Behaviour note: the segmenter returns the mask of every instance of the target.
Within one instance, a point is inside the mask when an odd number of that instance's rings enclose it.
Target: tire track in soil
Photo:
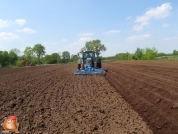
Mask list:
[[[124,100],[106,80],[103,76],[74,76],[73,72],[75,69],[75,65],[60,65],[56,66],[49,66],[36,69],[29,68],[29,70],[25,68],[18,71],[16,69],[12,78],[13,71],[11,70],[9,74],[2,74],[8,78],[3,81],[0,81],[0,85],[3,85],[3,88],[0,88],[1,97],[0,114],[0,120],[3,121],[4,116],[12,115],[16,115],[20,124],[20,133],[33,134],[41,134],[74,133],[80,134],[103,133],[103,134],[126,133],[151,134],[152,132],[142,119]],[[10,86],[8,82],[9,81],[13,82]],[[2,132],[2,126],[0,130]]]
[[[148,122],[152,130],[156,133],[165,134],[169,133],[174,134],[178,133],[178,114],[177,116],[178,111],[177,106],[178,108],[178,103],[176,97],[178,90],[176,87],[171,85],[171,83],[169,87],[164,78],[163,79],[158,77],[157,73],[153,74],[149,76],[149,72],[151,72],[151,65],[155,68],[156,64],[152,64],[155,62],[147,62],[148,66],[150,66],[150,71],[149,69],[143,74],[138,70],[144,70],[144,66],[138,62],[124,62],[127,64],[111,63],[113,64],[107,63],[104,64],[104,67],[109,70],[108,74],[107,74],[106,78],[118,91],[133,107],[144,119],[144,120]],[[134,66],[138,67],[137,68],[136,70]],[[175,81],[173,85],[176,85]],[[159,73],[161,73],[158,68]],[[157,67],[160,67],[158,64]],[[161,67],[163,68],[165,67],[163,66]],[[128,64],[130,63],[131,65]]]

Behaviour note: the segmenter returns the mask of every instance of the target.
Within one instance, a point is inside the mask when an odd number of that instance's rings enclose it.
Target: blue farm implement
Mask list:
[[[105,75],[106,73],[104,69],[100,68],[96,69],[92,67],[88,67],[88,66],[84,69],[79,69],[75,70],[74,74],[77,75],[85,75],[94,74]]]

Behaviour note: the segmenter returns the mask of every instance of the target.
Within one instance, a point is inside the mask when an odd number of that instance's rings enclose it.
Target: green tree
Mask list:
[[[173,55],[178,55],[178,51],[174,50],[173,51]]]
[[[0,64],[3,68],[4,67],[8,65],[9,65],[9,56],[7,51],[0,51]]]
[[[71,55],[71,62],[76,62],[78,60],[78,56],[76,55]]]
[[[21,51],[19,49],[15,48],[10,50],[10,51],[14,53],[19,57],[21,55]]]
[[[62,51],[62,62],[65,63],[69,62],[70,60],[70,53],[68,51],[64,51],[63,53]]]
[[[98,56],[101,52],[102,51],[106,51],[106,48],[104,44],[101,44],[101,41],[97,39],[98,40],[94,40],[86,42],[85,47],[81,49],[81,51],[84,50],[82,51],[90,50],[95,51]]]
[[[144,52],[144,50],[140,48],[137,48],[136,52],[135,50],[135,55],[138,60],[141,60],[143,56]]]
[[[115,56],[115,60],[116,58],[118,61],[119,57],[119,54],[116,54]]]
[[[8,55],[9,57],[9,62],[11,65],[15,65],[17,60],[18,60],[18,58],[17,54],[13,51],[11,50]]]
[[[36,55],[38,59],[38,64],[40,64],[40,60],[42,57],[43,56],[44,56],[46,52],[45,51],[45,47],[40,44],[36,44],[33,48],[33,50]]]
[[[46,64],[51,64],[50,61],[51,56],[49,55],[45,55],[44,59]]]
[[[155,47],[151,48],[153,49],[149,48],[146,48],[145,51],[145,56],[147,60],[151,60],[155,59],[156,55],[157,55],[157,51]]]
[[[118,60],[131,60],[132,59],[132,55],[131,54],[127,52],[128,53],[120,53],[115,55],[115,58]]]
[[[48,58],[48,64],[54,64],[59,63],[61,59],[58,53],[52,53],[49,57],[45,57]]]
[[[26,47],[24,51],[24,56],[28,61],[28,63],[31,63],[33,58],[34,58],[34,52],[32,48],[30,47]]]

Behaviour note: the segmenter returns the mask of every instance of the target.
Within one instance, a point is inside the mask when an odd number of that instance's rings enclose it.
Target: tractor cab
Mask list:
[[[82,59],[85,66],[85,67],[91,65],[89,66],[94,67],[95,57],[95,52],[93,51],[85,51],[84,50]]]
[[[78,55],[79,57],[78,64],[78,68],[79,69],[75,70],[74,74],[76,75],[91,74],[100,74],[104,75],[105,73],[106,72],[102,69],[101,64],[101,59],[97,56],[96,58],[96,52],[94,51],[82,51],[84,52],[80,52]]]

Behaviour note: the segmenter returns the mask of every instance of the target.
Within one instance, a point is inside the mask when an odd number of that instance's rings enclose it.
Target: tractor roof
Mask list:
[[[92,50],[88,50],[83,52],[94,52],[94,53],[96,52]]]

